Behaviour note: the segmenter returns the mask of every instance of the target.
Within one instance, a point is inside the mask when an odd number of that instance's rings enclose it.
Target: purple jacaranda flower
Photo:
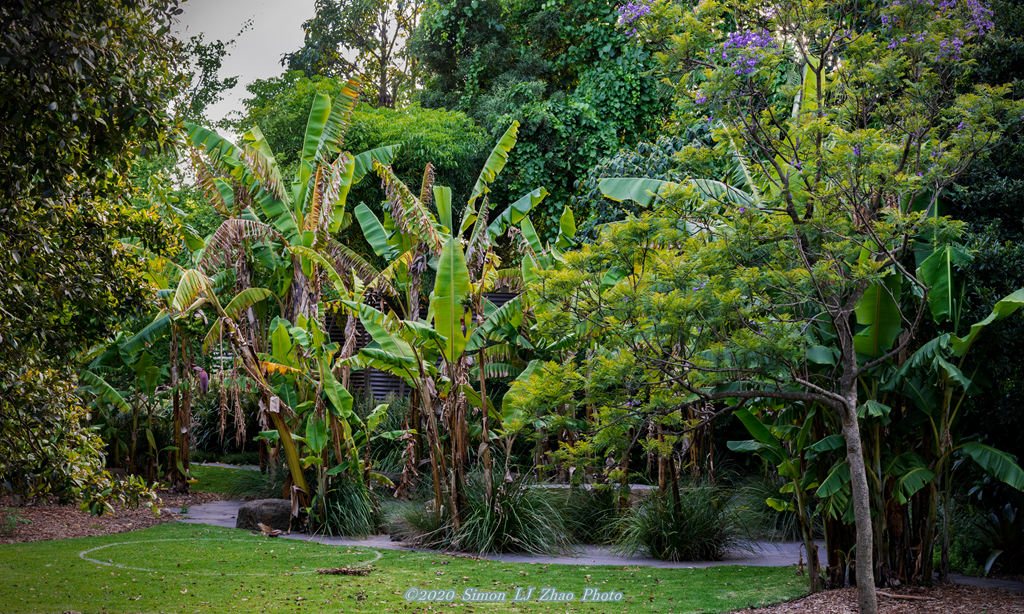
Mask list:
[[[706,102],[707,98],[704,94],[700,94],[696,99],[695,102],[697,104],[702,104]]]
[[[861,149],[859,145],[854,145],[853,150],[853,154],[856,156],[860,156],[862,152],[861,153]]]
[[[651,6],[646,2],[642,0],[628,2],[616,8],[619,14],[618,24],[623,25],[632,23],[651,12]],[[634,36],[637,30],[633,29],[628,34]]]
[[[736,32],[730,33],[721,48],[721,59],[728,62],[736,75],[748,75],[754,73],[759,62],[767,52],[778,50],[778,44],[766,29],[761,31]]]
[[[967,26],[970,33],[977,35],[982,35],[987,33],[994,29],[993,12],[991,8],[985,3],[980,0],[966,0],[966,4],[971,14]]]

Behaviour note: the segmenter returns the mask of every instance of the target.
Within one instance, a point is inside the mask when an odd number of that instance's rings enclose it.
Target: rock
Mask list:
[[[284,499],[263,499],[246,502],[240,507],[237,514],[236,527],[251,530],[260,530],[259,524],[261,523],[275,529],[286,531],[290,530],[291,516],[291,501]]]

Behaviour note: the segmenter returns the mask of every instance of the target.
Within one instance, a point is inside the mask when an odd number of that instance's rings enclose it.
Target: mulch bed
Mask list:
[[[898,589],[888,589],[883,592],[896,597],[879,594],[879,614],[1021,614],[1024,610],[1024,596],[1000,589],[960,585],[944,585],[930,588],[918,587],[902,587]],[[858,610],[855,589],[849,588],[821,592],[795,601],[766,607],[741,610],[734,613],[771,614],[856,614]]]
[[[84,512],[75,505],[62,505],[54,503],[45,503],[14,507],[10,498],[0,497],[0,516],[9,510],[28,523],[17,521],[12,532],[0,535],[0,544],[95,536],[128,532],[176,520],[182,507],[196,505],[226,498],[220,493],[194,493],[187,495],[174,494],[166,491],[158,491],[159,515],[155,514],[153,509],[145,506],[134,508],[116,508],[114,513],[97,517]]]

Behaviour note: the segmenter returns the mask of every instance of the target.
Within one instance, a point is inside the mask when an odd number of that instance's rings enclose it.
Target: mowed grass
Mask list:
[[[196,492],[203,492],[220,493],[235,496],[243,496],[249,494],[257,494],[260,487],[264,485],[266,480],[260,472],[248,469],[240,469],[192,464],[190,468],[190,476],[197,481],[191,484],[191,489]]]
[[[706,569],[657,569],[636,567],[511,564],[428,553],[324,545],[279,538],[270,540],[242,530],[172,523],[135,532],[108,536],[0,546],[0,612],[60,612],[70,610],[89,612],[477,612],[719,612],[789,600],[805,594],[806,579],[791,568],[721,567]],[[432,590],[453,590],[460,596],[468,587],[489,591],[507,591],[510,599],[517,587],[551,587],[575,593],[576,601],[551,603],[527,602],[485,603],[460,602],[408,603],[403,596],[410,587]],[[621,603],[590,603],[578,601],[586,587],[623,592]],[[372,564],[373,571],[367,576],[320,575],[316,569]]]

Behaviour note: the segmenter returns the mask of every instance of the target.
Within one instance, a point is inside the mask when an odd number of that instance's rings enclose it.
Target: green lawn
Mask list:
[[[332,546],[282,539],[266,539],[241,530],[173,523],[127,534],[0,546],[0,610],[7,612],[58,612],[67,610],[117,612],[190,611],[403,612],[407,611],[522,612],[717,612],[792,599],[805,594],[806,579],[790,568],[727,567],[667,570],[632,567],[508,564],[435,554]],[[537,587],[533,601],[518,603],[463,603],[457,599],[467,588],[514,593],[516,587]],[[406,603],[404,593],[413,587],[429,590],[455,590],[456,601],[439,603]],[[588,603],[579,601],[586,587],[622,592],[621,603]],[[316,569],[369,564],[375,569],[367,576],[320,575]],[[556,603],[536,602],[541,586],[574,592],[576,601]]]
[[[258,490],[265,485],[266,480],[260,472],[247,469],[239,469],[192,464],[190,468],[190,474],[196,481],[191,484],[191,489],[196,492],[206,492],[221,493],[234,496],[243,496],[249,494],[258,494]]]

